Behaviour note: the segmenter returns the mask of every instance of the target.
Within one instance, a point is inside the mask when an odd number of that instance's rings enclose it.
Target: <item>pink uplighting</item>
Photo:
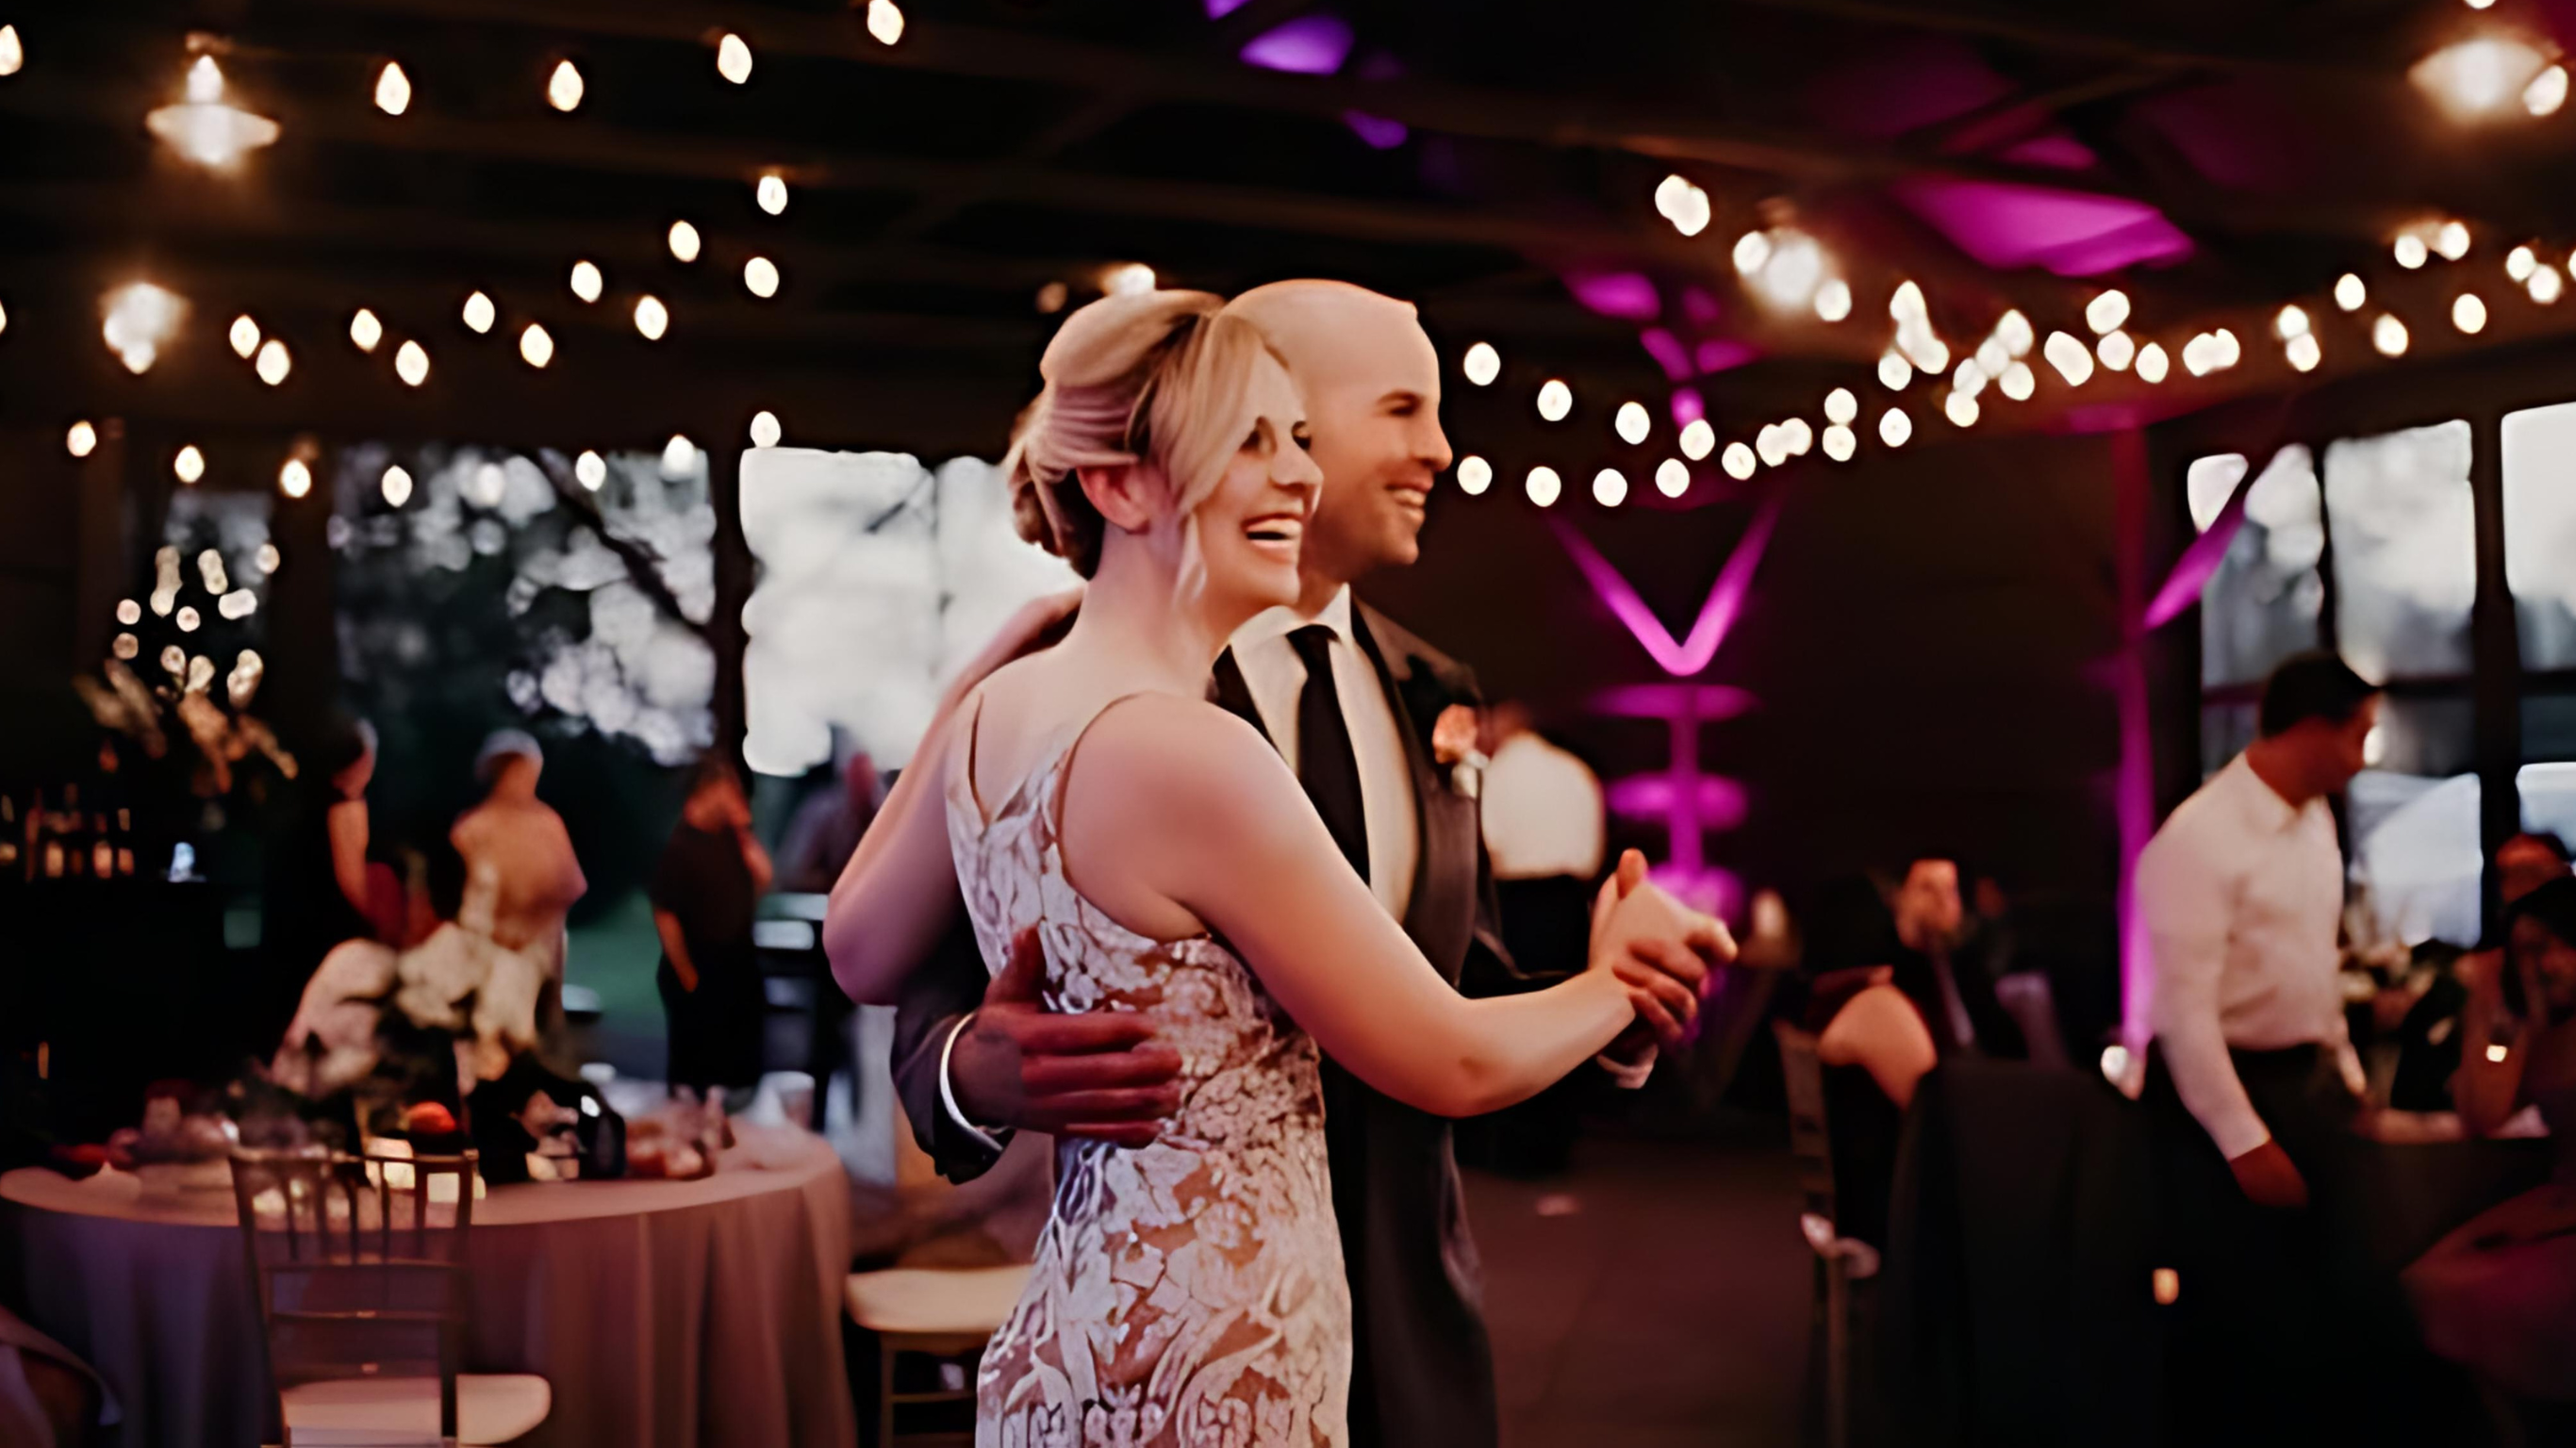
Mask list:
[[[1707,415],[1705,400],[1696,388],[1676,388],[1669,397],[1669,410],[1676,427],[1683,427],[1692,422],[1704,419]]]
[[[1747,343],[1731,339],[1713,339],[1700,342],[1693,353],[1698,373],[1705,375],[1731,370],[1756,360],[1761,354],[1758,349]]]
[[[2092,276],[2126,267],[2179,261],[2193,252],[2193,243],[2155,208],[2128,199],[2005,182],[1914,180],[1895,183],[1890,189],[1897,199],[1983,265],[2003,271],[2036,265],[2061,276]]]
[[[1349,24],[1330,14],[1317,14],[1288,21],[1245,44],[1239,53],[1243,62],[1263,68],[1300,74],[1327,75],[1338,71],[1351,51],[1355,39]]]
[[[1344,123],[1366,144],[1375,149],[1388,150],[1401,146],[1409,137],[1409,130],[1403,123],[1357,111],[1348,111],[1343,114]]]
[[[1622,575],[1571,524],[1551,517],[1551,526],[1596,593],[1665,673],[1680,679],[1694,675],[1707,668],[1738,614],[1778,516],[1779,494],[1775,491],[1764,503],[1721,570],[1689,635],[1678,642]]]
[[[1642,346],[1664,371],[1668,379],[1678,381],[1695,375],[1687,348],[1670,332],[1661,328],[1648,328],[1641,331],[1639,339]]]
[[[1658,816],[1676,813],[1691,815],[1704,829],[1728,829],[1740,824],[1746,815],[1746,792],[1736,781],[1710,776],[1699,776],[1685,788],[1667,775],[1646,775],[1619,780],[1607,790],[1609,807],[1623,816]]]
[[[1749,808],[1745,789],[1736,781],[1703,773],[1699,759],[1701,725],[1735,717],[1754,705],[1750,694],[1724,686],[1667,683],[1613,688],[1594,698],[1594,711],[1615,716],[1662,720],[1669,726],[1670,764],[1665,773],[1633,776],[1610,783],[1606,791],[1609,808],[1624,817],[1662,821],[1669,835],[1667,859],[1652,870],[1652,878],[1697,908],[1721,914],[1731,914],[1740,899],[1739,883],[1730,873],[1706,863],[1704,838],[1707,832],[1731,829],[1743,822]]]
[[[1587,308],[1601,315],[1627,320],[1651,320],[1661,312],[1661,300],[1653,282],[1643,274],[1635,272],[1593,273],[1566,273],[1565,283],[1575,299]]]

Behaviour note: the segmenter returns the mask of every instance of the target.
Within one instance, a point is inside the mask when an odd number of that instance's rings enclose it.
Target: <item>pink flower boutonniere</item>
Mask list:
[[[1431,739],[1434,761],[1449,770],[1452,788],[1463,797],[1476,798],[1480,791],[1482,773],[1488,761],[1487,756],[1477,748],[1481,722],[1477,711],[1468,704],[1451,704],[1436,718]]]

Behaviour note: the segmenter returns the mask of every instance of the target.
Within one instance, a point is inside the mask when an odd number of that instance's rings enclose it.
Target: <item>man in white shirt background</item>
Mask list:
[[[2154,1124],[2165,1263],[2178,1270],[2180,1293],[2168,1349],[2177,1442],[2306,1441],[2334,1412],[2362,1410],[2368,1399],[2347,1376],[2360,1345],[2352,1278],[2329,1269],[2339,1236],[2341,1164],[2355,1147],[2348,1126],[2362,1082],[2344,1028],[2338,935],[2346,872],[2330,802],[2364,766],[2364,742],[2377,720],[2379,692],[2333,655],[2313,652],[2283,661],[2265,683],[2256,740],[2174,811],[2139,858],[2135,884],[2151,957],[2143,991],[2127,1003],[2131,1040],[2153,1037],[2146,1093]]]

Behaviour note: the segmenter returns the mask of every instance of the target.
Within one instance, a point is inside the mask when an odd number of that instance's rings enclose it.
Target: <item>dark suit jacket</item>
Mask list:
[[[1498,1437],[1491,1349],[1481,1313],[1480,1268],[1466,1222],[1448,1121],[1393,1101],[1326,1059],[1324,1066],[1328,1152],[1336,1211],[1354,1304],[1355,1336],[1350,1414],[1353,1444],[1432,1448],[1492,1448]],[[1434,967],[1469,996],[1507,994],[1551,985],[1564,974],[1522,972],[1501,943],[1476,799],[1458,792],[1429,747],[1436,719],[1447,706],[1479,702],[1472,673],[1363,605],[1353,629],[1374,664],[1405,738],[1420,833],[1417,874],[1403,926]],[[945,1175],[961,1182],[989,1168],[994,1156],[950,1123],[939,1101],[938,1076],[941,1051],[958,1018],[978,1004],[990,976],[962,919],[932,963],[915,972],[898,1015],[893,1059],[898,1089],[921,1144]],[[1215,701],[1261,725],[1237,675],[1219,680]]]

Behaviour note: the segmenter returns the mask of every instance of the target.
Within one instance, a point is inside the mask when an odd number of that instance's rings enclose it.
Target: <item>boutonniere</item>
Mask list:
[[[1451,786],[1456,793],[1471,799],[1479,796],[1482,773],[1488,761],[1487,756],[1477,747],[1481,729],[1481,721],[1477,710],[1466,704],[1451,704],[1442,710],[1434,722],[1431,740],[1432,753],[1436,764],[1449,770]]]

